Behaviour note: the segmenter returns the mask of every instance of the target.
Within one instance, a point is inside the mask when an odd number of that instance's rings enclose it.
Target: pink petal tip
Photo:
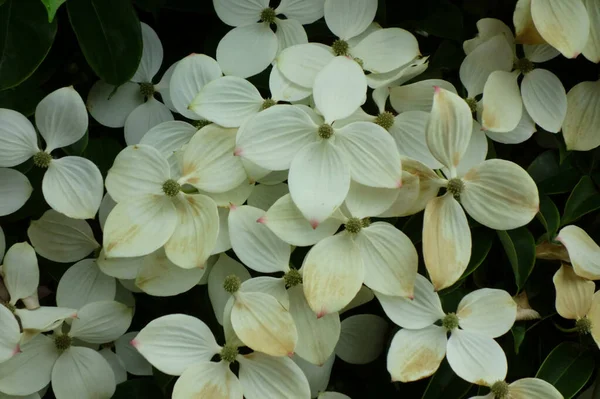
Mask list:
[[[290,352],[286,355],[291,358],[292,356],[293,358],[294,353],[295,352]]]
[[[242,153],[244,151],[240,148],[235,148],[234,152],[234,156],[240,156]]]
[[[316,220],[312,219],[311,221],[310,219],[310,224],[313,229],[315,229],[319,226],[319,222]]]
[[[134,339],[130,341],[130,343],[133,347],[137,348],[139,345],[139,341],[138,341],[135,339]]]
[[[255,221],[258,223],[265,224],[266,222],[266,216],[263,216],[259,218]]]
[[[325,316],[326,315],[326,311],[324,309],[322,310],[318,313],[317,314],[317,319],[319,319]]]
[[[396,183],[396,187],[399,188],[401,188],[403,185],[402,181],[400,180]]]
[[[19,344],[18,343],[16,347],[13,351],[12,354],[13,356],[17,354],[22,352],[22,351]]]
[[[238,207],[234,204],[230,202],[229,205],[230,211],[235,211],[237,208]]]
[[[579,52],[575,53],[572,57],[572,59],[574,59],[578,57],[578,56],[582,53]]]
[[[441,91],[441,87],[439,86],[433,86],[434,88],[434,93],[436,93],[436,94],[440,92]]]

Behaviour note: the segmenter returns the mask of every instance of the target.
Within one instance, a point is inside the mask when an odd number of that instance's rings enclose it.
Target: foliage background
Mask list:
[[[517,322],[511,333],[499,338],[509,360],[509,380],[535,375],[546,358],[552,353],[539,375],[556,385],[566,398],[574,397],[579,390],[593,383],[599,353],[591,338],[562,333],[554,326],[573,327],[555,314],[552,278],[559,263],[535,259],[535,243],[553,237],[561,225],[575,222],[600,243],[600,192],[600,150],[581,153],[566,151],[562,136],[539,131],[522,145],[506,145],[490,142],[489,156],[512,160],[527,169],[538,185],[541,197],[541,213],[528,226],[508,232],[495,232],[473,222],[473,254],[468,277],[441,293],[445,311],[454,311],[463,295],[479,287],[503,288],[513,295],[523,290],[527,291],[532,307],[541,313],[542,321]],[[60,87],[73,85],[85,99],[98,71],[110,73],[108,64],[92,69],[84,53],[106,51],[106,42],[92,31],[86,43],[78,43],[76,11],[81,19],[99,17],[94,0],[59,0],[0,0],[0,82],[10,78],[10,68],[31,65],[30,54],[36,52],[43,61],[31,76],[16,86],[0,91],[0,108],[12,108],[31,117],[37,103],[47,94]],[[511,26],[515,0],[380,0],[376,20],[384,27],[403,27],[417,35],[422,54],[431,56],[428,71],[415,79],[444,78],[461,90],[458,69],[464,57],[461,42],[476,35],[476,21],[485,17],[499,18]],[[126,25],[137,18],[155,28],[164,46],[164,62],[158,77],[173,63],[191,53],[204,53],[214,58],[217,44],[229,28],[218,19],[209,0],[133,0],[134,13],[126,17],[131,0],[104,0],[103,10],[118,10],[103,16]],[[459,399],[477,394],[479,389],[455,377],[445,361],[433,378],[409,384],[391,383],[386,367],[386,349],[375,362],[362,366],[350,365],[337,358],[328,388],[355,398],[390,398]],[[158,298],[136,293],[136,312],[131,330],[139,330],[152,319],[175,312],[197,316],[208,324],[222,344],[222,330],[214,317],[205,286],[197,286],[187,293],[172,298]],[[95,162],[105,176],[118,152],[125,146],[122,129],[109,129],[90,119],[89,131],[81,141],[65,149],[68,154],[81,155]],[[26,241],[29,221],[37,219],[48,209],[41,192],[41,173],[30,161],[18,168],[28,176],[34,187],[33,195],[24,207],[14,214],[0,218],[9,246],[18,241]],[[118,386],[114,399],[135,398],[159,399],[169,398],[175,379],[157,371],[153,377],[134,378]],[[559,57],[543,65],[559,77],[567,90],[581,81],[598,79],[598,67],[581,57],[574,61]],[[26,35],[19,35],[19,24],[10,24],[6,16],[9,8],[25,7],[30,11],[23,18],[51,39],[55,30],[54,41],[46,57],[42,45]],[[41,283],[47,295],[41,302],[52,305],[58,280],[70,265],[54,263],[40,257]],[[118,67],[137,66],[141,50],[132,33],[112,45],[121,46]],[[391,220],[408,235],[419,249],[423,216],[422,212],[409,218]],[[321,20],[306,27],[309,40],[330,43],[335,39]],[[372,313],[385,317],[377,300],[345,314]],[[268,96],[268,72],[249,79]],[[300,267],[307,248],[299,248],[293,254],[292,263]],[[59,7],[54,20],[50,25],[44,4],[53,10]],[[391,322],[386,345],[398,329]],[[98,222],[91,221],[99,242],[101,237]],[[366,103],[366,111],[376,112],[374,104]],[[422,264],[420,273],[426,274]]]

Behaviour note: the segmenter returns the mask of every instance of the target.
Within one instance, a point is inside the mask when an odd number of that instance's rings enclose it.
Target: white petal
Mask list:
[[[58,306],[79,309],[91,302],[112,300],[115,298],[116,290],[116,282],[114,278],[106,275],[99,269],[94,259],[85,259],[70,267],[61,278],[58,285],[56,293],[56,301]]]
[[[27,201],[31,195],[33,188],[27,177],[19,171],[7,168],[0,168],[0,216],[10,215],[22,207]]]
[[[415,281],[414,294],[414,299],[408,299],[398,296],[390,296],[374,292],[380,302],[385,313],[392,321],[403,328],[418,329],[424,328],[444,317],[444,314],[438,294],[436,294],[432,285],[424,276],[418,275]]]
[[[324,11],[325,20],[329,29],[337,36],[342,39],[346,40],[358,35],[364,31],[371,23],[374,20],[377,9],[377,0],[361,0],[357,1],[349,0],[326,0]]]
[[[474,98],[483,92],[485,84],[489,75],[493,72],[499,70],[508,72],[512,70],[514,59],[513,48],[509,43],[505,35],[501,33],[483,43],[474,50],[465,58],[460,67],[460,80],[467,89],[469,98]]]
[[[171,100],[174,106],[179,113],[189,119],[198,120],[200,118],[195,110],[188,108],[204,87],[210,82],[218,78],[222,75],[221,69],[219,65],[214,59],[203,54],[191,54],[178,62],[173,72],[169,85],[169,91]],[[210,118],[205,118],[212,121]]]
[[[466,54],[468,54],[481,44],[500,33],[504,34],[509,43],[514,43],[514,36],[510,28],[502,21],[494,18],[481,18],[477,23],[478,35],[474,38],[463,42],[463,48]]]
[[[245,267],[225,254],[220,254],[217,262],[212,269],[208,278],[208,292],[211,304],[216,318],[219,324],[223,325],[223,317],[225,306],[231,295],[223,288],[223,284],[226,277],[230,275],[235,275],[239,277],[242,283],[250,278],[250,274]]]
[[[316,76],[334,57],[329,48],[312,43],[292,46],[282,51],[278,56],[276,60],[276,65],[284,77],[288,79],[295,84],[307,88],[312,88],[314,84]]]
[[[76,317],[77,309],[46,306],[42,306],[34,310],[22,309],[18,309],[14,312],[19,318],[21,322],[23,333],[21,337],[21,343],[26,343],[33,339],[42,332],[51,331],[58,327],[67,319]],[[54,348],[54,343],[51,344]]]
[[[88,119],[86,107],[79,93],[71,86],[56,90],[45,97],[36,107],[35,116],[36,125],[46,144],[46,152],[50,153],[54,149],[65,147],[76,142],[85,134],[88,127]]]
[[[211,254],[216,255],[224,252],[231,249],[231,242],[229,236],[229,229],[228,224],[229,212],[230,212],[229,208],[219,207],[218,209],[219,219],[219,223],[218,234],[217,239]]]
[[[331,124],[336,120],[346,118],[356,111],[366,100],[367,83],[362,69],[359,64],[355,61],[343,56],[338,56],[331,61],[316,75],[314,83],[313,94],[316,106],[324,117],[326,123]]]
[[[169,375],[180,375],[191,365],[210,360],[215,354],[219,353],[220,348],[217,344],[213,335],[208,326],[200,320],[191,316],[180,314],[171,314],[153,320],[144,327],[131,343],[154,367]]]
[[[328,359],[325,364],[321,366],[315,365],[303,359],[297,355],[293,355],[292,359],[302,371],[310,384],[311,398],[319,397],[319,393],[325,391],[328,385],[333,365],[336,358],[335,354],[332,354]]]
[[[144,103],[144,96],[141,94],[139,85],[131,82],[126,82],[117,88],[104,82],[99,80],[93,85],[88,94],[86,106],[92,117],[102,125],[113,128],[117,128],[125,126],[127,118],[137,107]]]
[[[203,118],[218,124],[224,127],[238,127],[242,125],[244,121],[256,114],[261,110],[264,100],[254,85],[245,79],[235,76],[226,76],[214,80],[202,88],[189,104],[189,109]]]
[[[367,287],[363,285],[359,291],[349,304],[344,307],[340,312],[340,314],[360,306],[367,303],[371,301],[374,297],[373,291]]]
[[[458,316],[460,327],[466,331],[477,333],[494,338],[501,336],[511,329],[515,321],[517,313],[517,307],[515,302],[512,298],[506,291],[495,289],[483,288],[472,292],[463,297],[458,306],[456,314]]]
[[[510,395],[517,398],[538,399],[562,399],[563,395],[550,383],[541,379],[535,378],[524,378],[514,382],[509,385],[509,389]]]
[[[289,194],[289,189],[286,183],[282,183],[275,185],[269,185],[261,184],[256,186],[248,198],[248,205],[267,211],[275,202],[285,195]]]
[[[77,318],[73,320],[72,326],[69,333],[72,337],[77,338],[90,343],[95,343],[99,344],[113,341],[124,334],[129,327],[133,316],[133,309],[125,305],[115,301],[98,301],[83,306],[77,313]]]
[[[304,296],[302,285],[298,285],[288,290],[290,305],[290,311],[299,334],[295,352],[304,359],[314,364],[321,365],[325,364],[327,360],[333,352],[340,337],[341,326],[340,321],[339,314],[332,313],[320,318],[319,319],[309,306]]]
[[[469,145],[457,168],[457,176],[463,176],[471,169],[480,165],[486,158],[488,150],[488,142],[485,134],[482,129],[481,125],[475,120],[473,120],[473,127]],[[444,169],[444,173],[448,170]]]
[[[449,363],[454,372],[461,378],[474,384],[481,385],[490,386],[498,381],[502,381],[506,378],[507,368],[506,356],[498,343],[491,338],[477,333],[457,329],[452,332],[448,341],[447,352],[446,356]]]
[[[283,20],[276,17],[275,22],[277,27],[276,34],[278,41],[278,53],[287,48],[294,45],[308,43],[307,35],[301,23],[293,19],[287,19]]]
[[[516,164],[509,161],[497,159],[491,159],[482,163],[465,174],[463,178],[464,187],[461,194],[460,201],[469,215],[479,222],[488,227],[499,230],[510,230],[524,225],[530,222],[539,210],[539,194],[534,181],[526,171]]]
[[[174,120],[172,113],[166,106],[151,96],[147,101],[134,109],[127,117],[124,125],[125,129],[125,140],[128,145],[131,145],[139,143],[142,137],[153,127],[163,122]]]
[[[285,101],[292,102],[301,100],[306,98],[312,94],[311,90],[294,83],[282,74],[276,64],[274,64],[270,72],[269,85],[269,90],[273,99],[276,101]]]
[[[195,268],[203,269],[208,258],[211,254],[217,241],[219,225],[219,217],[216,203],[210,197],[199,194],[186,194],[177,197],[174,202],[178,220],[175,230],[169,240],[164,247],[166,254],[170,261],[180,267],[188,269]]]
[[[0,262],[2,262],[5,253],[6,245],[5,235],[3,230],[0,225]]]
[[[231,26],[240,26],[250,24],[259,20],[260,18],[261,11],[269,6],[269,0],[250,0],[246,1],[232,0],[213,0],[213,5],[218,16],[223,22]]]
[[[37,144],[37,135],[34,127],[26,117],[19,113],[13,110],[0,108],[0,167],[7,167],[15,166],[24,162],[30,158],[39,151]]]
[[[91,228],[86,221],[68,218],[68,217],[53,210],[47,210],[39,220],[32,221],[28,230],[28,236],[37,253],[42,256],[55,262],[69,263],[78,261],[85,257],[101,245],[95,239]]]
[[[108,192],[104,194],[98,213],[98,219],[100,226],[101,230],[103,230],[107,218],[109,214],[116,205],[116,202],[112,198]]]
[[[410,62],[420,55],[418,43],[415,37],[409,32],[403,29],[397,28],[388,28],[376,30],[350,49],[353,56],[362,60],[364,69],[373,73],[386,73]]]
[[[19,353],[21,350],[19,346],[20,336],[20,327],[15,317],[10,310],[4,306],[0,310],[0,363],[8,360]]]
[[[126,279],[128,280],[135,279],[145,257],[112,258],[107,257],[102,249],[96,261],[98,266],[103,273],[109,276],[121,279]]]
[[[560,55],[559,51],[550,45],[546,44],[534,45],[528,45],[524,44],[523,47],[524,53],[526,58],[531,61],[535,63],[541,63],[546,62]]]
[[[152,375],[152,366],[133,346],[130,342],[139,332],[136,331],[127,333],[115,341],[115,351],[116,353],[122,361],[127,371],[128,372],[134,375]]]
[[[278,47],[278,41],[276,36],[267,24],[260,23],[256,23],[235,28],[228,32],[220,41],[216,51],[216,58],[224,74],[238,76],[244,78],[258,74],[267,68],[275,58]]]
[[[223,128],[212,123],[198,131],[187,146],[183,155],[182,178],[179,182],[190,184],[202,191],[221,193],[234,189],[243,183],[247,178],[246,172],[240,159],[234,155],[236,130]]]
[[[137,70],[131,80],[131,81],[141,83],[152,83],[152,80],[159,70],[161,66],[163,58],[163,48],[160,39],[154,30],[146,24],[142,22],[141,27],[143,46],[142,56]]]
[[[455,169],[458,165],[468,146],[473,127],[471,112],[465,101],[457,95],[444,89],[437,88],[434,96],[434,100],[428,124],[426,130],[426,142],[433,156],[450,170],[451,177],[454,177]]]
[[[104,251],[108,257],[131,257],[145,255],[161,247],[170,239],[177,225],[177,214],[172,200],[165,196],[147,195],[119,203],[110,214],[105,225],[104,236]]]
[[[353,364],[367,364],[377,359],[384,349],[387,331],[388,331],[388,323],[381,317],[369,314],[362,314],[349,317],[344,320],[341,325],[341,334],[335,350],[336,355],[346,362]]]
[[[353,217],[363,218],[378,215],[389,209],[398,197],[400,190],[396,189],[380,188],[376,188],[367,186],[351,181],[350,189],[344,203],[345,206]]]
[[[400,156],[393,139],[381,126],[368,122],[355,122],[335,131],[335,145],[345,151],[347,160],[350,165],[351,178],[359,183],[372,187],[397,188],[401,187],[401,167]]]
[[[254,188],[255,184],[248,181],[244,181],[238,186],[231,190],[226,191],[222,193],[213,193],[205,192],[199,189],[199,193],[206,195],[212,198],[220,209],[225,207],[228,210],[231,204],[240,205],[244,203],[252,192]],[[225,216],[229,215],[227,213]]]
[[[585,46],[582,51],[583,55],[589,60],[595,63],[600,63],[600,31],[599,27],[600,21],[600,4],[593,0],[583,0],[590,20],[590,32]]]
[[[73,346],[61,354],[57,360],[52,370],[52,388],[56,396],[60,398],[75,398],[112,397],[116,389],[115,376],[110,366],[107,362],[97,351],[83,347],[77,347]]]
[[[282,170],[289,169],[292,159],[302,148],[316,140],[318,127],[312,120],[300,107],[292,105],[275,105],[261,112],[245,123],[238,131],[236,152],[245,159],[253,162],[262,167],[272,170]]]
[[[560,130],[566,115],[567,109],[567,97],[565,89],[559,79],[553,73],[543,69],[535,69],[524,76],[521,86],[521,91],[524,104],[529,114],[536,123],[549,132],[556,133]]]
[[[109,348],[106,348],[99,351],[100,354],[105,360],[109,365],[113,371],[116,385],[117,384],[127,381],[127,371],[126,371],[123,363],[119,357]]]
[[[564,227],[560,230],[556,240],[562,243],[568,250],[571,263],[577,275],[592,280],[600,279],[600,248],[588,234],[582,229],[573,225]]]
[[[443,328],[439,326],[432,325],[423,329],[417,330],[403,329],[397,332],[392,340],[387,359],[387,368],[392,377],[393,381],[409,382],[414,381],[428,377],[434,374],[437,370],[445,356],[447,343],[446,332]]]
[[[402,84],[410,80],[424,72],[428,67],[428,61],[429,57],[422,57],[414,60],[407,64],[387,73],[377,74],[374,73],[367,75],[367,80],[369,87],[374,88],[388,87]]]
[[[517,43],[533,45],[546,43],[546,41],[542,38],[535,25],[531,13],[531,4],[532,0],[518,0],[515,9],[513,16],[513,25],[514,23],[516,33],[515,38]]]
[[[171,171],[171,176],[175,177],[179,177],[180,171],[178,156],[177,152],[181,150],[184,145],[188,143],[197,131],[197,129],[189,123],[181,121],[168,121],[159,124],[148,131],[141,139],[140,144],[144,144],[149,145],[157,149],[169,163]]]
[[[544,40],[557,49],[567,58],[575,58],[581,53],[587,42],[590,30],[590,20],[584,4],[581,0],[574,0],[567,4],[559,0],[531,0],[531,13],[535,26]]]
[[[261,399],[271,397],[278,397],[294,399],[310,398],[310,388],[307,380],[302,371],[290,358],[284,357],[273,357],[259,353],[253,353],[248,355],[237,357],[240,364],[239,380],[243,388],[244,396],[248,399]]]
[[[175,384],[172,397],[179,399],[205,398],[234,399],[241,399],[243,395],[241,385],[238,379],[229,368],[229,363],[222,361],[218,363],[207,361],[195,364],[187,368]]]
[[[315,227],[329,217],[343,202],[348,192],[350,184],[350,172],[347,158],[342,150],[326,139],[306,146],[298,152],[291,163],[288,182],[291,198],[307,220]]]
[[[298,334],[293,320],[290,314],[277,299],[270,295],[259,292],[248,292],[238,291],[234,296],[233,307],[231,313],[231,321],[234,331],[244,344],[254,350],[274,356],[284,356],[293,354],[298,338]]]
[[[436,86],[457,94],[455,87],[451,83],[441,79],[429,79],[406,85],[393,87],[390,88],[390,101],[391,105],[397,112],[402,114],[407,111],[420,111],[429,112],[433,104],[433,99],[434,89]]]
[[[310,24],[324,16],[324,0],[281,0],[276,10],[276,12],[283,14],[289,19],[293,19],[296,20],[302,24]]]
[[[585,317],[589,312],[592,305],[592,299],[594,295],[595,285],[593,281],[590,281],[578,276],[570,266],[563,264],[553,277],[553,281],[556,292],[555,306],[558,314],[565,318],[569,319],[578,320]]]
[[[433,169],[440,169],[443,165],[433,157],[427,145],[425,135],[426,128],[429,118],[429,113],[421,111],[406,111],[395,117],[394,125],[388,130],[396,142],[400,155],[409,157],[418,161]],[[431,100],[430,102],[429,109],[431,108]]]
[[[514,130],[521,119],[522,115],[523,104],[521,98],[519,87],[517,83],[518,73],[514,73],[502,71],[494,71],[489,76],[485,84],[483,98],[483,104],[482,125],[484,129],[496,132],[508,132]]]
[[[588,151],[600,146],[600,139],[596,133],[595,127],[600,123],[600,81],[594,82],[582,82],[573,87],[569,92],[567,96],[568,103],[566,117],[562,125],[564,139],[568,150],[584,151]]]
[[[287,310],[289,310],[290,306],[289,296],[287,290],[284,279],[275,277],[263,276],[259,276],[250,279],[242,283],[240,290],[244,292],[254,292],[263,293],[273,297]]]
[[[325,238],[312,247],[304,259],[302,268],[303,272],[303,283],[304,291],[307,301],[312,309],[320,317],[330,313],[337,312],[347,305],[355,296],[363,283],[365,272],[359,249],[353,241],[351,236],[346,231],[332,237]]]
[[[164,104],[173,112],[177,112],[171,98],[170,91],[170,81],[178,62],[175,62],[166,70],[158,84],[155,85],[154,88],[160,94]]]
[[[450,286],[456,282],[467,268],[471,255],[471,237],[470,230],[466,216],[460,204],[448,193],[443,196],[435,198],[429,201],[425,209],[423,228],[423,254],[426,267],[434,286],[437,291]]]
[[[512,131],[504,133],[496,133],[489,131],[484,132],[487,136],[494,141],[506,144],[516,144],[524,142],[530,138],[536,130],[536,126],[534,122],[523,105],[522,116],[516,128]]]

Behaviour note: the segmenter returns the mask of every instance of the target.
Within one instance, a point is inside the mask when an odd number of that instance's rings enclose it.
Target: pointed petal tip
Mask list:
[[[244,151],[240,148],[236,147],[234,151],[234,156],[240,156],[243,152]]]
[[[12,356],[13,356],[19,353],[22,353],[22,351],[19,344],[17,344],[17,345],[14,350],[13,349]]]
[[[319,225],[320,224],[319,221],[315,220],[316,219],[311,219],[310,222],[311,227],[314,229],[316,229]]]
[[[262,224],[266,224],[266,216],[262,216],[256,220],[256,222]]]
[[[287,356],[291,358],[294,356],[294,352],[292,351],[288,353]]]
[[[571,58],[571,59],[575,59],[576,58],[581,54],[580,52],[576,52]]]
[[[441,87],[436,85],[437,86],[433,86],[434,88],[434,93],[437,94],[441,91]]]
[[[403,185],[402,180],[399,180],[396,184],[396,188],[402,188]]]
[[[132,339],[130,342],[130,343],[133,347],[137,349],[139,346],[139,341],[136,339]]]
[[[317,313],[317,319],[320,319],[326,315],[326,311],[323,309]]]
[[[234,204],[230,202],[229,205],[229,207],[230,211],[234,211],[237,210],[237,206]]]

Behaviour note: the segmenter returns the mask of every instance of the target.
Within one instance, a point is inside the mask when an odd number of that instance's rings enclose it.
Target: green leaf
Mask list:
[[[82,138],[76,142],[66,147],[62,148],[64,152],[68,155],[75,156],[81,156],[86,149],[88,145],[89,139],[89,131],[86,131],[86,132]]]
[[[600,194],[597,190],[595,184],[589,176],[583,176],[573,190],[566,203],[564,213],[561,220],[561,225],[563,226],[571,223],[577,220],[583,216],[600,208]]]
[[[47,23],[47,16],[43,5],[37,0],[7,0],[0,7],[0,90],[4,90],[18,85],[25,80],[37,69],[48,53],[54,41],[57,29],[57,22]]]
[[[526,170],[531,176],[538,186],[540,193],[547,194],[558,194],[570,192],[577,183],[582,174],[570,163],[568,159],[560,164],[556,151],[548,150],[538,156],[530,165]]]
[[[595,364],[592,352],[577,344],[569,342],[563,342],[553,349],[552,351],[544,361],[537,373],[536,377],[544,380],[554,385],[563,395],[565,399],[569,399],[573,397],[584,387],[594,371]]]
[[[106,178],[106,175],[113,163],[115,158],[122,149],[121,144],[114,139],[107,137],[90,139],[88,145],[83,153],[83,157],[87,158],[97,165],[104,178]]]
[[[497,231],[497,233],[506,253],[513,270],[518,291],[521,291],[527,279],[531,273],[535,264],[535,242],[534,238],[527,228],[523,227],[517,229],[506,231]]]
[[[463,15],[459,7],[448,0],[437,0],[433,1],[429,1],[430,5],[427,10],[428,12],[427,17],[423,20],[416,22],[416,28],[424,31],[433,36],[458,41],[462,41],[464,33],[463,19]]]
[[[164,397],[160,389],[151,378],[140,378],[127,381],[117,385],[117,389],[111,399],[130,399],[134,398],[157,399],[163,399]]]
[[[536,216],[545,228],[548,234],[548,238],[551,239],[554,237],[557,231],[560,226],[560,214],[556,206],[549,196],[545,195],[540,195],[540,211]]]
[[[45,6],[47,10],[48,16],[48,21],[51,22],[53,21],[55,16],[58,9],[66,0],[41,0],[42,2]]]
[[[511,328],[511,332],[513,336],[514,342],[514,348],[515,354],[519,354],[520,347],[525,337],[527,330],[526,326],[523,324],[516,324]]]
[[[133,76],[137,69],[142,55],[142,46],[141,25],[130,0],[68,0],[67,7],[70,21],[84,55],[90,66],[101,79],[110,84],[118,86],[128,81]]]
[[[424,213],[420,212],[416,214],[411,216],[410,216],[404,224],[401,229],[411,240],[415,245],[422,241],[423,219],[423,214]]]
[[[37,104],[44,98],[45,94],[39,86],[39,83],[34,81],[31,78],[26,80],[17,86],[6,90],[0,91],[0,108],[7,108],[12,109],[25,115],[26,116],[31,116],[35,111]]]
[[[444,359],[439,368],[430,380],[424,393],[421,399],[460,399],[464,397],[471,387],[471,384],[456,376],[446,360]]]

